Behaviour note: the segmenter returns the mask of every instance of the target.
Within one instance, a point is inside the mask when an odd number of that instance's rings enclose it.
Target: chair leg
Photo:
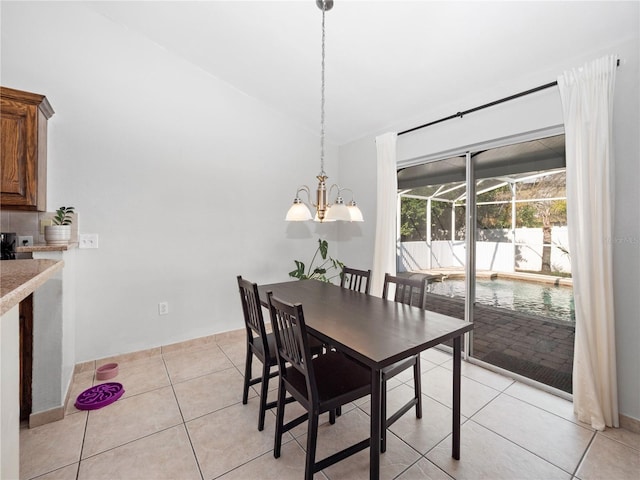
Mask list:
[[[418,354],[414,368],[414,388],[417,402],[416,405],[416,418],[422,418],[422,406],[421,383],[421,377],[420,358]]]
[[[335,424],[336,420],[336,410],[330,410],[329,413],[330,424]]]
[[[386,379],[383,378],[381,389],[381,420],[382,424],[381,433],[381,453],[384,453],[386,450],[387,426],[387,384]]]
[[[281,446],[282,440],[284,419],[285,399],[286,393],[283,380],[279,379],[278,388],[277,410],[276,417],[276,423],[274,441],[274,457],[279,459],[281,452]]]
[[[315,463],[316,449],[317,444],[318,420],[319,416],[317,410],[312,412],[309,412],[308,427],[307,446],[305,472],[305,480],[313,480]]]
[[[268,389],[270,368],[265,362],[263,365],[261,384],[260,400],[259,405],[259,415],[258,430],[261,431],[264,429],[264,424],[265,418]]]
[[[246,405],[248,402],[248,398],[249,384],[251,377],[252,364],[252,360],[253,354],[249,345],[247,343],[247,350],[245,364],[245,369],[243,390],[243,394],[242,403]]]

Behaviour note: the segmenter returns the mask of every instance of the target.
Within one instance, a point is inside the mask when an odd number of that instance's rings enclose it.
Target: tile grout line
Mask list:
[[[583,453],[577,463],[577,464],[572,473],[572,478],[577,478],[577,473],[585,460],[588,452],[594,442],[597,435],[597,431],[593,431],[593,435]]]
[[[76,472],[76,480],[80,480],[79,479],[80,470],[82,462],[82,456],[88,428],[89,419],[90,411],[87,411],[87,415],[86,415],[82,441],[79,454],[78,465]],[[94,386],[96,379],[95,368],[92,377],[93,377],[91,382]]]
[[[600,431],[594,430],[595,433],[607,439],[607,440],[615,442],[627,448],[629,448],[635,451],[640,455],[640,442],[637,447],[629,444],[617,439],[611,437],[605,434],[605,431]],[[620,429],[618,430],[623,430],[622,427],[606,427],[606,429],[611,430]]]
[[[509,396],[509,395],[504,392],[502,392],[492,399],[486,404],[469,417],[468,416],[468,420],[500,437],[514,445],[524,450],[559,469],[564,472],[571,474],[571,472],[567,472],[566,470],[547,459],[532,451],[498,432],[497,432],[481,423],[475,421],[474,417],[496,400],[503,394]]]
[[[562,420],[566,421],[590,431],[595,432],[596,430],[586,424],[582,422],[570,420],[548,409],[536,404],[521,398],[513,395],[505,391],[504,394],[516,400],[521,401],[526,404],[533,407],[537,408]],[[555,397],[564,400],[560,397],[554,396]],[[553,395],[552,393],[548,395]]]
[[[464,425],[469,420],[473,421],[475,425],[490,432],[500,438],[530,454],[545,463],[553,466],[562,472],[569,474],[573,478],[577,479],[576,474],[584,464],[594,443],[600,432],[594,430],[583,424],[568,419],[535,403],[519,398],[506,390],[519,382],[514,380],[506,387],[501,390],[476,379],[463,375],[465,378],[496,391],[497,395],[492,398],[475,411],[460,424]],[[572,472],[560,467],[550,460],[532,451],[507,437],[480,423],[475,421],[475,417],[485,410],[500,397],[503,393],[506,398],[511,398],[517,401],[521,401],[528,405],[548,414],[559,420],[563,420],[575,426],[579,426],[592,433],[591,437],[579,458]],[[208,375],[215,372],[211,372],[176,382],[173,381],[169,373],[169,369],[164,354],[161,354],[163,365],[173,392],[174,397],[180,413],[181,418],[181,422],[156,432],[154,432],[139,439],[132,440],[95,454],[83,459],[82,456],[87,436],[90,411],[86,412],[79,457],[75,474],[76,480],[80,479],[80,472],[84,461],[93,458],[106,452],[167,430],[179,425],[181,423],[187,434],[198,469],[200,473],[200,478],[204,480],[203,472],[196,454],[194,444],[186,424],[187,423],[175,389],[175,386],[188,381]],[[437,464],[430,460],[427,455],[449,438],[451,437],[451,432],[440,440],[423,454],[410,444],[401,436],[395,433],[390,430],[389,432],[401,441],[403,445],[407,446],[413,451],[417,452],[418,458],[392,478],[398,478],[414,467],[423,459],[431,465],[435,467],[449,478],[456,478],[450,473],[444,470]],[[214,478],[219,478],[248,464],[264,455],[272,454],[273,449],[253,457]],[[216,372],[231,370],[233,368],[244,378],[244,374],[239,366],[233,362],[225,350],[221,346],[216,343],[216,345],[232,365]],[[633,446],[618,439],[602,434],[608,441],[612,441],[636,452],[639,450]],[[410,378],[403,382],[399,382],[392,390],[402,385],[413,389],[413,380]],[[441,405],[451,412],[451,407],[421,391],[421,394]],[[202,417],[230,407],[236,406],[241,402],[237,402],[201,415],[195,418]],[[61,469],[70,467],[73,463],[57,467],[49,472],[40,474],[37,476],[46,475]],[[429,361],[435,366],[426,371],[429,371],[440,366],[450,372],[450,370],[443,366],[447,361],[439,364]],[[290,436],[303,451],[305,447],[300,443],[300,437]],[[354,408],[370,417],[363,407],[354,403]],[[148,391],[137,393],[128,398],[133,398],[148,392]],[[163,388],[169,385],[162,387],[151,388],[150,392]],[[323,470],[322,474],[324,478],[331,479]],[[80,410],[72,413],[74,414],[81,413]],[[235,352],[235,347],[231,352]],[[421,371],[421,375],[425,373]],[[559,397],[562,400],[566,400]]]
[[[78,465],[76,471],[76,480],[79,480],[80,466],[81,468],[82,460],[82,455],[87,432],[89,417],[89,412],[87,412],[84,429],[82,441],[80,450],[79,455]]]
[[[468,420],[472,422],[476,425],[500,437],[508,442],[529,453],[539,459],[545,462],[566,473],[571,475],[571,472],[567,471],[562,467],[554,463],[549,459],[543,457],[539,454],[532,451],[526,447],[520,444],[500,433],[495,431],[487,426],[481,424],[471,418]]]
[[[189,442],[200,476],[201,480],[204,480],[204,475],[194,447],[192,439],[188,429],[186,423],[182,409],[179,400],[175,391],[174,383],[172,379],[165,361],[164,354],[161,353],[161,356],[165,370],[167,374],[174,397],[179,410],[182,421],[182,425],[188,438]]]
[[[184,416],[180,407],[179,402],[176,395],[176,400],[178,404],[187,434],[201,475],[201,478],[204,479],[204,475],[200,466],[189,431],[184,420]],[[229,361],[231,363],[232,367],[216,371],[217,372],[234,369],[244,378],[244,373],[240,371],[236,365],[219,344],[215,343],[216,346]],[[242,464],[238,465],[227,471],[213,478],[218,478],[247,464],[270,452],[268,451],[249,459]],[[240,404],[241,400],[240,401],[220,408],[216,410],[201,415],[188,421],[192,421],[197,418],[201,418],[210,414],[221,411],[227,408]],[[200,378],[215,372],[209,372],[177,383],[182,383],[191,380],[194,378]],[[173,389],[173,381],[168,373],[170,381],[175,396],[175,389]]]
[[[406,446],[417,454],[418,458],[407,466],[407,467],[393,477],[395,479],[399,477],[423,459],[430,463],[450,477],[447,473],[438,466],[426,458],[426,454],[423,454],[413,446],[408,443],[401,437],[389,429],[389,433],[395,437]],[[361,413],[370,418],[370,414],[365,411],[361,405],[354,404],[354,408],[345,414],[347,414],[354,410],[360,410]],[[292,435],[294,441],[299,445],[302,450],[306,452],[306,447],[301,444],[299,437],[295,437]],[[431,448],[426,452],[430,451],[452,434],[449,434],[439,441]],[[323,471],[322,472],[327,479],[331,480],[331,477]],[[399,385],[392,387],[396,389]]]

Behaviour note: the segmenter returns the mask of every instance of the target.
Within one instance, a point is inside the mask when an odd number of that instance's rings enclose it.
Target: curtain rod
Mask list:
[[[456,118],[461,118],[465,115],[499,104],[524,96],[558,85],[557,80],[531,89],[508,96],[498,100],[463,111],[416,127],[400,132],[397,135],[399,136],[449,120]],[[620,67],[620,59],[618,59],[616,65]]]

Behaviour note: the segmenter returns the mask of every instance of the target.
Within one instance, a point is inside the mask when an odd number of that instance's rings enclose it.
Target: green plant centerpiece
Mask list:
[[[330,282],[335,278],[341,276],[344,266],[344,264],[338,260],[334,259],[328,255],[328,243],[326,240],[318,239],[318,246],[307,269],[304,263],[298,260],[294,260],[297,268],[289,273],[289,276],[302,280],[307,279],[314,279],[325,282]],[[315,267],[316,258],[321,263]],[[321,255],[319,260],[318,255]]]
[[[74,207],[68,207],[62,206],[56,210],[56,212],[52,220],[52,225],[44,227],[45,240],[48,245],[67,245],[71,237],[71,225],[73,221]]]

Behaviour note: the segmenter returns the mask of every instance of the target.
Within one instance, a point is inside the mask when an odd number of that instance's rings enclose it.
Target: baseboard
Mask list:
[[[176,343],[130,353],[79,363],[75,365],[74,374],[94,370],[96,367],[109,362],[116,362],[129,361],[146,357],[181,350],[187,348],[207,345],[213,343],[223,343],[226,341],[234,341],[243,339],[245,334],[245,329],[243,328],[222,333],[197,338]],[[68,388],[64,407],[60,407],[43,412],[29,415],[29,428],[31,428],[63,419],[69,399],[71,383]],[[621,414],[620,413],[619,418],[620,427],[635,433],[640,433],[640,420]]]
[[[74,375],[89,371],[93,371],[98,367],[104,364],[113,362],[117,363],[136,360],[179,350],[201,346],[205,346],[214,343],[224,343],[230,341],[242,340],[246,334],[244,328],[231,331],[188,340],[176,343],[104,358],[79,363],[74,366]],[[29,417],[29,428],[32,428],[63,419],[70,399],[71,388],[73,383],[73,377],[72,377],[65,396],[64,406],[37,413],[32,413]]]
[[[193,339],[143,350],[121,354],[99,359],[79,363],[74,366],[74,375],[89,371],[93,371],[97,368],[107,363],[118,363],[142,359],[166,353],[178,351],[189,348],[209,345],[215,343],[222,343],[244,339],[246,332],[244,328],[239,329]],[[45,412],[29,416],[29,427],[37,426],[63,419],[70,397],[70,393],[73,382],[73,377],[67,391],[64,407]]]
[[[640,434],[640,420],[621,414],[619,416],[619,421],[620,427],[630,431],[636,433]]]
[[[35,413],[30,414],[29,419],[29,428],[32,428],[57,421],[63,419],[65,415],[65,407],[57,407],[46,411]]]
[[[28,422],[29,429],[64,419],[67,405],[69,400],[75,370],[73,375],[72,375],[66,390],[64,405],[61,407],[57,407],[43,412],[31,413]]]

